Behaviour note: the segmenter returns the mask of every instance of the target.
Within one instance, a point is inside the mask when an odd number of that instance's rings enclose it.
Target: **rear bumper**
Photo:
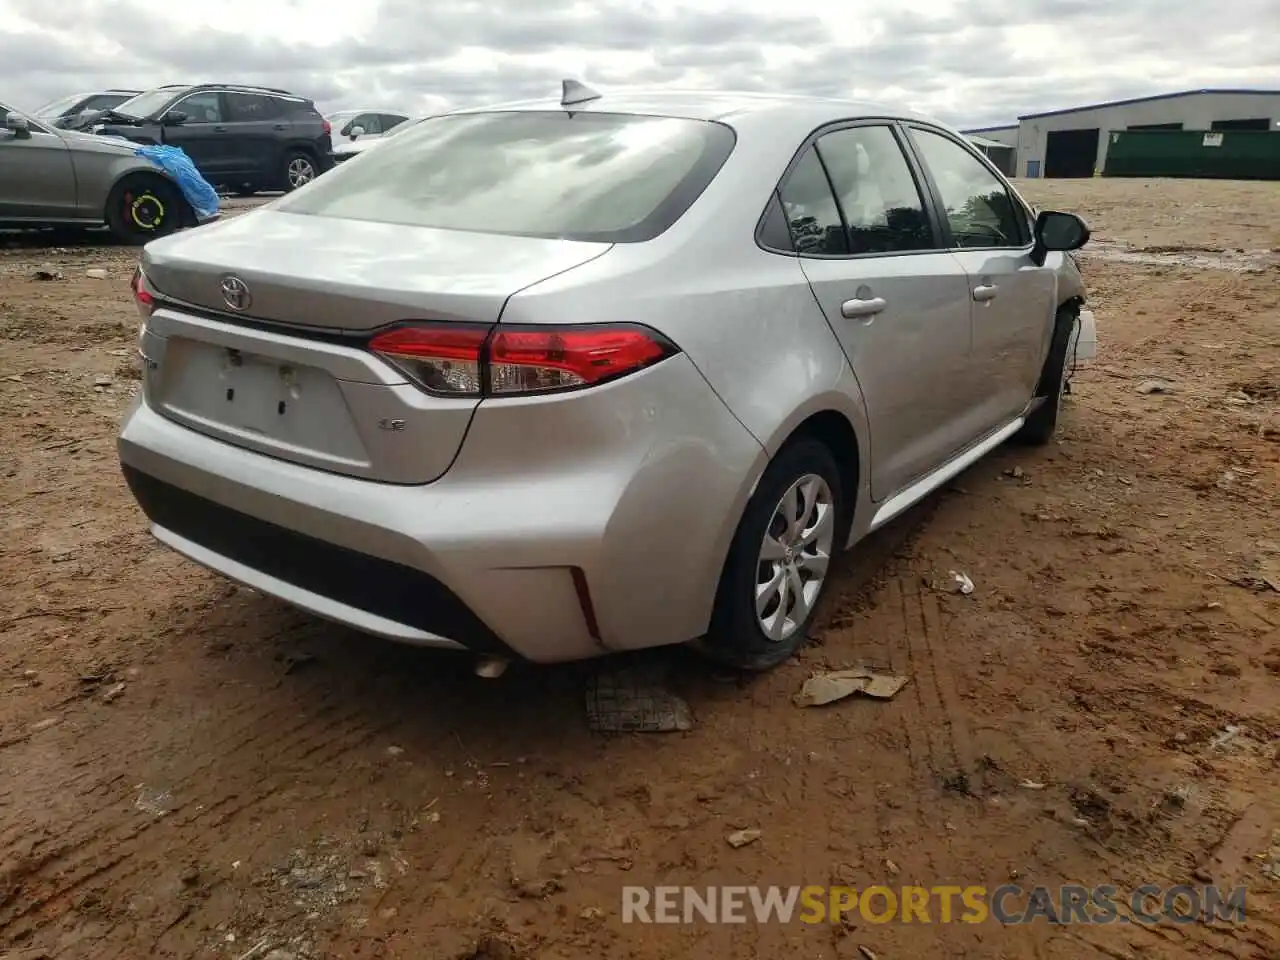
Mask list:
[[[551,662],[688,640],[706,631],[722,560],[754,477],[764,465],[765,453],[707,386],[686,356],[678,356],[624,380],[584,393],[481,404],[456,462],[442,478],[428,485],[395,485],[349,477],[283,461],[197,433],[158,414],[139,398],[127,413],[117,445],[123,471],[157,538],[188,557],[250,587],[351,627],[398,641]]]

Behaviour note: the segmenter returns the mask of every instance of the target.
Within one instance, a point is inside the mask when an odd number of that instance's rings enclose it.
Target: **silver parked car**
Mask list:
[[[551,662],[690,640],[729,663],[760,670],[786,659],[804,640],[838,550],[856,543],[1010,437],[1043,444],[1053,435],[1085,294],[1070,256],[1090,235],[1073,214],[1034,211],[957,132],[920,116],[860,103],[769,96],[630,92],[603,96],[567,81],[563,99],[463,111],[428,119],[301,189],[245,216],[147,245],[135,282],[145,389],[126,415],[118,443],[124,474],[156,537],[179,553],[255,589],[377,636],[499,657]]]
[[[89,227],[107,225],[122,242],[141,243],[201,222],[177,185],[165,172],[135,153],[136,145],[125,141],[59,129],[0,103],[0,226],[72,226]]]

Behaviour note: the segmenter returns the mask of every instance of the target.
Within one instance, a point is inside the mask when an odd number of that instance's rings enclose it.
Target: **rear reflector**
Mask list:
[[[152,293],[148,290],[145,276],[142,272],[140,266],[137,266],[131,278],[131,288],[136,305],[144,317],[149,316],[155,307],[155,299]]]
[[[386,359],[421,387],[432,393],[457,396],[511,396],[549,393],[595,386],[646,368],[678,352],[678,348],[656,332],[638,325],[588,325],[561,327],[480,325],[456,323],[438,323],[399,327],[377,335],[369,343],[370,350]]]

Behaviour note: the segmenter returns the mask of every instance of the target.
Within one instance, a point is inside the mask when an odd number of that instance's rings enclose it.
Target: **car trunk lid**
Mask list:
[[[507,298],[520,289],[601,255],[610,245],[445,231],[262,212],[175,235],[146,246],[141,270],[158,301],[143,338],[146,401],[162,415],[222,441],[288,461],[366,479],[398,483],[427,483],[441,476],[456,457],[479,397],[430,395],[364,346],[374,331],[393,323],[416,320],[497,322]],[[223,288],[230,277],[241,284]]]
[[[221,313],[316,330],[359,334],[411,319],[496,321],[507,298],[518,290],[593,259],[609,249],[609,244],[426,228],[277,212],[264,209],[207,227],[174,235],[146,246],[143,267],[152,285],[166,297]],[[222,282],[233,275],[247,288],[249,304],[236,310],[223,295]]]

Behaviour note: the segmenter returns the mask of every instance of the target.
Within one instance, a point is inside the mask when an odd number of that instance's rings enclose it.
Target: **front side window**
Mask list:
[[[348,136],[356,126],[361,127],[366,135],[371,134],[379,134],[383,131],[379,115],[372,113],[366,113],[360,115],[354,119],[346,130]]]
[[[676,221],[709,184],[731,152],[736,138],[729,127],[714,122],[652,116],[583,112],[497,111],[440,116],[418,123],[366,154],[358,164],[343,164],[303,190],[278,200],[274,208],[282,212],[456,230],[606,242],[634,242],[652,239]]]
[[[792,245],[796,253],[814,255],[846,255],[849,251],[844,227],[826,171],[815,149],[811,145],[796,163],[786,181],[779,190],[779,197],[786,222],[790,229]]]
[[[1022,246],[1025,242],[1023,215],[1005,186],[983,163],[954,141],[937,133],[912,127],[910,135],[937,188],[956,248],[994,248]]]
[[[214,91],[204,91],[190,96],[180,101],[173,107],[173,111],[186,114],[186,123],[223,123],[221,99],[221,94]]]
[[[853,254],[902,252],[936,249],[933,233],[919,190],[897,138],[889,127],[880,125],[842,129],[822,136],[818,142],[818,150],[825,165],[847,226],[849,251]]]

